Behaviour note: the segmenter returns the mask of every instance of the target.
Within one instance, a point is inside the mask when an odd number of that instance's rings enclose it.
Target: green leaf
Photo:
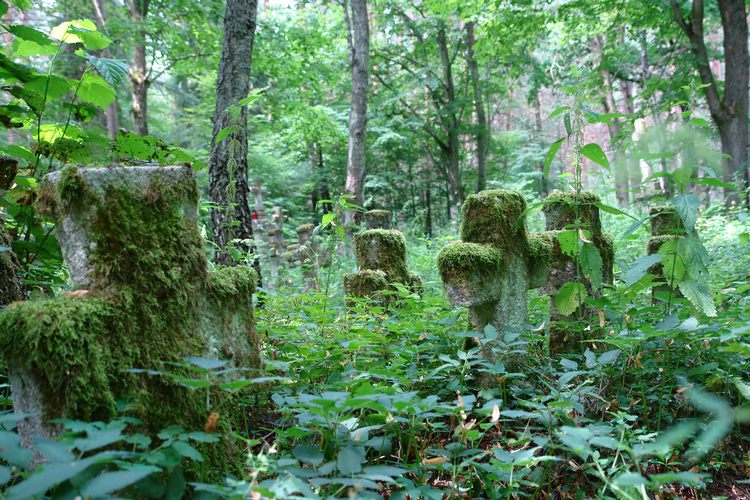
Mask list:
[[[588,296],[585,286],[581,283],[577,282],[568,282],[561,288],[555,296],[555,305],[558,313],[563,316],[569,316],[575,312],[585,301]]]
[[[695,227],[698,215],[697,213],[700,202],[699,198],[693,194],[683,194],[677,196],[673,199],[673,203],[682,221],[684,226],[688,231],[692,231]]]
[[[8,7],[7,3],[4,2],[6,1],[0,0],[0,17],[4,16],[7,12],[8,11]]]
[[[727,189],[732,189],[736,186],[732,183],[724,182],[719,179],[712,177],[704,177],[700,178],[695,178],[691,181],[695,184],[705,185],[713,187],[719,187]]]
[[[189,458],[196,461],[202,462],[203,458],[202,454],[196,449],[192,446],[186,442],[182,441],[175,441],[172,446],[178,453],[184,457]]]
[[[114,90],[107,81],[100,77],[91,73],[85,73],[82,78],[77,94],[80,99],[103,109],[107,108],[114,100],[116,95]]]
[[[598,144],[590,143],[583,146],[580,151],[581,154],[595,163],[601,166],[607,170],[611,169],[610,168],[609,162],[604,152]]]
[[[81,489],[81,495],[85,498],[92,498],[103,497],[134,484],[152,474],[161,471],[158,467],[143,465],[135,465],[128,469],[114,472],[105,472],[99,475],[89,482]]]
[[[351,446],[347,446],[340,450],[337,456],[337,465],[340,473],[344,475],[349,475],[361,472],[362,468],[362,462],[364,461],[364,457],[361,451]]]
[[[649,269],[654,265],[662,261],[662,254],[654,254],[640,257],[634,261],[630,268],[623,274],[623,280],[627,286],[633,285],[646,275]]]
[[[565,230],[557,233],[557,239],[562,253],[571,257],[575,257],[577,252],[578,246],[578,234],[576,230]]]
[[[569,137],[573,132],[571,124],[570,116],[569,112],[564,115],[564,126]]]
[[[296,446],[292,451],[292,455],[301,462],[315,466],[319,465],[323,462],[324,458],[323,452],[318,448],[301,444]]]
[[[601,287],[603,274],[602,273],[602,260],[600,254],[599,249],[591,243],[584,243],[581,250],[578,260],[585,276],[588,277],[594,290],[598,290]]]
[[[215,143],[218,144],[222,142],[227,137],[236,130],[236,127],[232,126],[228,126],[219,131],[215,139]]]
[[[189,356],[182,359],[184,359],[193,365],[207,371],[216,370],[221,368],[227,365],[227,361],[220,360],[200,357]]]
[[[74,25],[70,27],[69,31],[75,33],[81,40],[81,42],[85,49],[94,51],[103,49],[108,47],[112,42],[111,40],[100,32],[93,30],[83,29]]]
[[[6,29],[16,37],[28,41],[33,42],[41,46],[47,46],[54,45],[54,42],[45,34],[27,25],[11,25]]]
[[[679,241],[676,237],[667,241],[661,245],[658,252],[662,257],[662,271],[669,284],[679,283],[685,277],[686,265],[684,257],[679,251]]]
[[[12,45],[13,55],[19,57],[50,56],[55,54],[58,50],[58,47],[50,45],[46,46],[38,44],[32,41],[25,40],[20,38],[15,38]]]
[[[50,76],[38,76],[33,78],[24,84],[24,89],[33,92],[38,95],[44,97],[46,92],[47,100],[53,100],[61,97],[71,90],[71,85],[68,79],[52,75]]]
[[[17,6],[20,10],[25,11],[31,6],[31,0],[11,0],[11,4],[12,3]]]
[[[693,305],[697,309],[707,316],[711,317],[715,317],[717,313],[713,298],[709,286],[705,283],[699,282],[692,279],[688,279],[678,283],[679,288],[683,294]]]
[[[563,137],[554,142],[550,147],[545,157],[543,171],[543,176],[548,178],[549,168],[553,160],[561,146],[565,138]]]
[[[571,108],[569,107],[571,106],[563,105],[554,110],[553,112],[548,115],[547,120],[549,120],[558,116],[567,110]]]
[[[103,58],[92,55],[86,52],[83,52],[83,56],[89,61],[104,79],[114,86],[121,82],[128,72],[128,66],[126,62],[118,59]]]
[[[44,493],[51,488],[81,473],[94,463],[90,458],[75,462],[49,464],[44,466],[40,472],[36,472],[24,481],[12,487],[5,492],[7,498],[12,499],[28,499]]]

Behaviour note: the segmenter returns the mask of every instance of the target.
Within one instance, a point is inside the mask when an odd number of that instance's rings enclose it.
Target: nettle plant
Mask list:
[[[0,147],[2,159],[0,177],[11,180],[0,187],[0,206],[9,218],[7,222],[14,236],[13,250],[20,259],[27,284],[45,287],[64,284],[65,277],[58,245],[53,233],[55,224],[37,219],[33,204],[38,183],[43,175],[68,163],[106,164],[112,161],[173,163],[194,162],[194,157],[151,136],[142,137],[120,130],[113,140],[101,135],[97,126],[91,126],[92,119],[116,100],[116,87],[128,73],[125,61],[97,56],[97,52],[110,46],[112,41],[99,31],[93,21],[85,19],[62,22],[47,34],[25,25],[0,24],[1,30],[14,37],[9,52],[0,55],[0,89],[4,94],[6,104],[0,105],[0,123],[18,140]],[[62,59],[74,58],[81,74],[77,79],[62,75]],[[18,61],[27,58],[43,69],[28,66]],[[0,0],[0,17],[8,10],[8,4]],[[17,2],[24,9],[26,2]]]

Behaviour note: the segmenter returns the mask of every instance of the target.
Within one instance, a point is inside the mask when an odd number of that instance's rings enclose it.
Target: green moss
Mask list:
[[[407,279],[404,284],[410,289],[412,293],[415,293],[421,296],[424,294],[424,287],[423,282],[421,278],[418,274],[412,272],[408,272]]]
[[[601,201],[598,196],[589,192],[562,192],[555,190],[543,201],[542,211],[546,216],[546,230],[562,230],[579,223],[579,227],[587,228],[594,234],[601,233],[601,224],[599,214],[599,208],[595,205]]]
[[[379,218],[390,218],[391,216],[391,212],[387,210],[377,209],[373,209],[375,210],[370,210],[366,212],[365,211],[365,216],[369,216]]]
[[[648,241],[647,246],[647,254],[652,255],[658,253],[661,246],[669,241],[679,238],[677,236],[671,235],[652,236]]]
[[[235,266],[231,267],[221,267],[209,274],[208,287],[208,291],[210,295],[221,301],[228,300],[239,300],[243,302],[248,302],[252,301],[252,296],[255,291],[258,280],[258,275],[254,269],[246,266]]]
[[[388,289],[388,281],[385,273],[380,270],[362,270],[357,272],[344,274],[343,279],[343,287],[346,295],[359,298],[378,298],[378,292]]]
[[[652,207],[649,211],[652,236],[658,236],[680,234],[685,234],[686,231],[682,224],[681,220],[674,207],[670,206],[660,206],[656,207]]]
[[[528,235],[528,260],[530,288],[538,288],[545,284],[550,267],[553,248],[549,235],[533,232]]]
[[[407,278],[408,272],[406,264],[406,243],[402,234],[398,230],[378,229],[371,229],[355,235],[354,240],[356,257],[360,270],[380,270],[384,272],[388,281],[404,283]]]
[[[473,276],[494,275],[502,272],[502,253],[494,247],[474,243],[460,242],[455,242],[443,248],[438,255],[437,260],[438,269],[442,280],[447,283],[459,279],[468,279]]]
[[[299,226],[295,229],[296,233],[309,233],[313,231],[315,227],[315,225],[311,223],[306,223],[308,224],[303,224]]]
[[[497,189],[485,191],[469,196],[463,206],[463,221],[461,231],[461,239],[466,242],[482,244],[490,244],[504,251],[513,251],[522,252],[526,245],[527,238],[526,229],[524,221],[520,220],[526,208],[526,201],[520,193],[508,190]]]
[[[54,198],[56,203],[73,203],[82,198],[96,205],[84,207],[95,246],[89,253],[92,281],[90,293],[84,297],[18,303],[0,315],[0,346],[11,363],[19,369],[41,374],[45,416],[62,416],[87,420],[108,418],[115,413],[116,402],[127,402],[126,413],[142,420],[145,431],[155,432],[170,424],[178,424],[187,429],[202,429],[208,413],[205,392],[191,391],[166,376],[155,377],[140,373],[126,373],[131,367],[193,376],[175,365],[185,357],[206,352],[206,339],[198,333],[203,294],[213,298],[249,304],[248,314],[252,315],[251,297],[257,277],[253,270],[246,268],[221,269],[209,276],[201,237],[197,224],[183,213],[185,204],[197,201],[198,193],[194,181],[189,178],[182,182],[153,181],[144,192],[135,192],[124,185],[115,185],[102,194],[90,195],[85,181],[73,168],[62,173]],[[226,393],[217,391],[211,398],[213,411],[221,412],[220,429],[243,427],[244,416],[237,402]],[[223,450],[212,458],[226,463],[231,458]]]

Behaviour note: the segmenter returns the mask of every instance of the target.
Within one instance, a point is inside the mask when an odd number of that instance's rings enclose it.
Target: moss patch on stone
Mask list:
[[[384,272],[380,270],[372,270],[368,269],[359,271],[354,273],[348,273],[343,275],[343,286],[345,293],[349,296],[360,298],[378,298],[380,292],[388,288],[388,281]]]
[[[537,288],[543,286],[546,282],[550,267],[553,249],[553,245],[548,235],[534,232],[528,234],[528,259],[530,288]]]
[[[376,209],[365,212],[364,216],[368,229],[389,228],[391,224],[392,213],[387,210],[380,210]]]
[[[520,193],[508,190],[497,189],[483,191],[468,197],[463,206],[463,221],[461,229],[461,239],[466,242],[484,244],[488,243],[504,251],[518,251],[525,247],[527,238],[525,224],[519,220],[526,209],[526,201]]]
[[[454,242],[443,248],[438,255],[437,260],[438,269],[442,280],[448,282],[465,277],[485,275],[494,275],[502,272],[502,253],[494,247],[475,243],[461,242]]]
[[[190,372],[174,365],[190,355],[199,355],[207,349],[206,340],[199,333],[201,294],[238,302],[248,301],[252,315],[251,297],[257,277],[250,268],[222,269],[209,276],[201,235],[195,221],[185,216],[184,205],[198,202],[196,183],[188,176],[184,182],[169,182],[156,178],[142,191],[130,189],[125,183],[112,185],[103,193],[91,193],[86,182],[75,169],[65,169],[54,191],[47,187],[46,206],[50,213],[79,209],[78,216],[87,218],[95,246],[89,253],[92,281],[89,293],[84,297],[17,303],[0,315],[0,346],[9,362],[18,369],[40,374],[39,380],[44,382],[45,414],[87,420],[108,418],[114,415],[117,402],[127,402],[126,413],[142,420],[145,431],[156,432],[168,424],[178,424],[187,429],[202,429],[208,413],[205,392],[191,391],[165,375],[156,377],[141,373],[127,373],[127,369],[140,368],[191,376]],[[235,398],[217,390],[211,397],[211,411],[221,412],[220,429],[243,428],[244,415]],[[227,452],[220,452],[215,458],[224,462],[229,460]],[[87,205],[77,206],[83,198]]]
[[[649,211],[652,236],[659,236],[681,234],[685,234],[686,230],[682,225],[681,219],[673,207],[669,206],[661,206],[657,207],[652,207]]]
[[[374,229],[359,233],[354,238],[355,251],[357,262],[361,270],[380,270],[384,272],[388,281],[404,283],[407,278],[408,272],[406,264],[406,243],[402,234],[398,230],[380,229]]]
[[[308,224],[303,224],[299,226],[295,229],[296,234],[305,233],[310,233],[314,230],[315,226],[315,225],[311,223],[306,223]]]
[[[599,209],[595,204],[600,203],[600,199],[596,194],[588,192],[563,192],[555,190],[546,197],[543,201],[542,211],[545,215],[547,230],[562,230],[575,224],[578,219],[581,226],[590,230],[593,235],[601,232],[601,224],[599,216]]]

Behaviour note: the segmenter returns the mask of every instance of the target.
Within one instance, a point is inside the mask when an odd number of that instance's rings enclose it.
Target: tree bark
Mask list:
[[[216,104],[213,120],[213,133],[210,147],[209,170],[209,197],[218,208],[211,209],[212,235],[218,250],[213,258],[217,263],[228,264],[235,263],[226,247],[235,240],[240,240],[243,248],[248,245],[248,250],[253,250],[252,214],[248,202],[249,187],[247,154],[248,150],[247,107],[238,105],[238,101],[248,96],[251,86],[250,77],[251,61],[257,14],[257,0],[228,0],[225,12],[223,46],[218,72],[216,92]],[[232,131],[224,140],[217,142],[218,133],[230,126]],[[260,272],[258,262],[255,258],[253,266]]]
[[[620,140],[621,127],[619,118],[614,117],[607,121],[607,127],[610,139],[610,146],[613,151],[614,176],[616,196],[619,207],[627,207],[629,204],[629,178],[627,164],[623,161],[624,157],[620,154],[618,144]],[[600,72],[604,83],[602,101],[605,113],[617,113],[617,106],[614,94],[612,74],[606,69],[601,69]],[[593,49],[599,53],[600,59],[600,67],[605,68],[604,63],[604,40],[600,37],[595,37]]]
[[[109,138],[114,140],[119,127],[116,100],[105,109],[105,120]],[[104,9],[104,4],[103,0],[92,0],[93,7],[96,19],[103,31],[106,29],[106,17]],[[100,51],[100,56],[107,58],[111,58],[111,54],[108,48],[106,48]]]
[[[147,71],[145,34],[143,27],[139,25],[135,34],[134,60],[129,72],[132,89],[132,113],[135,132],[140,135],[148,135],[148,92],[150,84]],[[129,0],[127,5],[129,13],[133,21],[137,23],[143,22],[147,17],[150,0]]]
[[[464,200],[464,194],[461,179],[459,156],[459,122],[456,111],[456,100],[451,58],[449,53],[447,37],[445,27],[441,25],[437,33],[437,40],[443,72],[443,83],[445,95],[444,108],[448,108],[443,119],[447,137],[446,143],[441,148],[441,156],[446,167],[447,181],[451,203],[455,206],[448,212],[455,213]]]
[[[704,88],[704,92],[712,118],[717,126],[725,159],[724,180],[730,182],[737,180],[743,204],[750,207],[750,201],[746,190],[748,186],[748,86],[750,78],[750,63],[748,59],[748,31],[747,16],[744,0],[717,0],[722,21],[725,73],[724,91],[722,96],[711,68],[703,30],[704,7],[703,0],[693,0],[690,18],[685,18],[676,0],[670,0],[675,20],[690,41],[692,52],[696,59],[696,68]],[[725,201],[729,205],[741,202],[736,192],[731,189],[725,189]]]
[[[361,206],[364,202],[364,183],[366,172],[366,136],[369,72],[369,30],[366,0],[350,0],[351,8],[351,42],[350,46],[352,83],[351,100],[351,109],[349,119],[349,138],[347,168],[347,176],[345,186],[345,193],[353,196],[353,202]],[[348,211],[345,217],[345,225],[350,226],[360,213]],[[346,0],[343,8],[348,9]]]
[[[476,134],[477,160],[477,182],[476,193],[486,189],[487,171],[486,165],[488,149],[488,125],[484,107],[478,66],[473,49],[475,41],[474,32],[474,22],[469,22],[466,26],[466,59],[471,78],[477,129]]]

